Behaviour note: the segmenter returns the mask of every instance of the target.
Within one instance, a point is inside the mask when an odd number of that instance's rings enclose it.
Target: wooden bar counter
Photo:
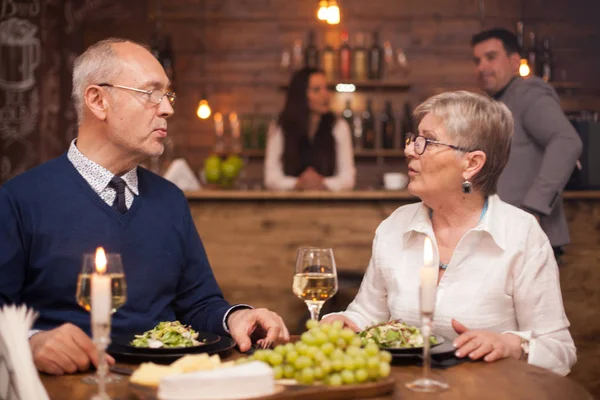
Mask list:
[[[215,274],[226,297],[232,303],[249,303],[256,307],[266,307],[280,314],[294,333],[298,333],[299,322],[307,313],[305,304],[291,293],[291,285],[297,248],[304,246],[332,247],[334,251],[339,271],[364,272],[369,261],[374,233],[379,223],[398,207],[419,200],[405,191],[292,192],[202,190],[186,193],[196,226],[201,236]],[[600,191],[565,192],[564,205],[570,228],[571,244],[567,247],[560,270],[562,291],[566,310],[571,324],[571,331],[578,349],[578,359],[571,376],[600,398],[600,373],[596,364],[600,356]],[[335,306],[343,307],[355,296],[356,288],[341,287]]]

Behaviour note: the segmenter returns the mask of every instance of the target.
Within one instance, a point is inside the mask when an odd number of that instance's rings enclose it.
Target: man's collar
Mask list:
[[[496,100],[500,100],[500,99],[504,94],[508,88],[517,78],[517,76],[513,76],[509,81],[502,89],[493,95],[491,96]]]

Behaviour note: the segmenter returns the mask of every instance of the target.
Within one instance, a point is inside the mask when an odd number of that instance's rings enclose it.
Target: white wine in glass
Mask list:
[[[295,273],[293,280],[293,291],[296,296],[305,301],[309,310],[311,315],[311,319],[318,320],[321,309],[324,303],[336,294],[338,286],[336,268],[335,262],[332,249],[306,248],[299,248],[297,254]]]

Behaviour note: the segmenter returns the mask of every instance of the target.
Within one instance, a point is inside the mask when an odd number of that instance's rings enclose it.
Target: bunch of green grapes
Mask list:
[[[309,320],[306,325],[308,330],[301,335],[301,341],[278,346],[271,350],[258,350],[250,357],[238,360],[239,363],[256,360],[266,362],[273,368],[275,379],[293,379],[302,384],[311,384],[318,382],[333,386],[357,384],[369,381],[375,381],[390,376],[392,355],[388,352],[381,349],[374,343],[368,343],[363,348],[361,339],[351,329],[343,328],[341,321],[336,321],[332,324],[320,324],[316,321]]]

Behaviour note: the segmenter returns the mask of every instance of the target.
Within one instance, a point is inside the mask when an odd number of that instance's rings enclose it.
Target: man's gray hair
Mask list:
[[[130,40],[119,38],[109,38],[100,41],[90,46],[80,55],[74,60],[72,90],[72,97],[76,111],[79,126],[83,122],[85,105],[84,94],[86,89],[91,85],[103,83],[109,83],[122,72],[123,66],[119,57],[112,47],[112,44],[130,42],[139,45],[147,49],[146,45],[140,44]]]
[[[508,160],[512,135],[514,130],[514,122],[511,112],[503,103],[496,101],[489,97],[465,91],[444,92],[428,99],[415,109],[414,115],[417,125],[429,113],[443,124],[453,144],[471,150],[482,150],[486,155],[486,161],[484,166],[471,180],[474,187],[484,195],[488,196],[496,193],[498,179]]]

